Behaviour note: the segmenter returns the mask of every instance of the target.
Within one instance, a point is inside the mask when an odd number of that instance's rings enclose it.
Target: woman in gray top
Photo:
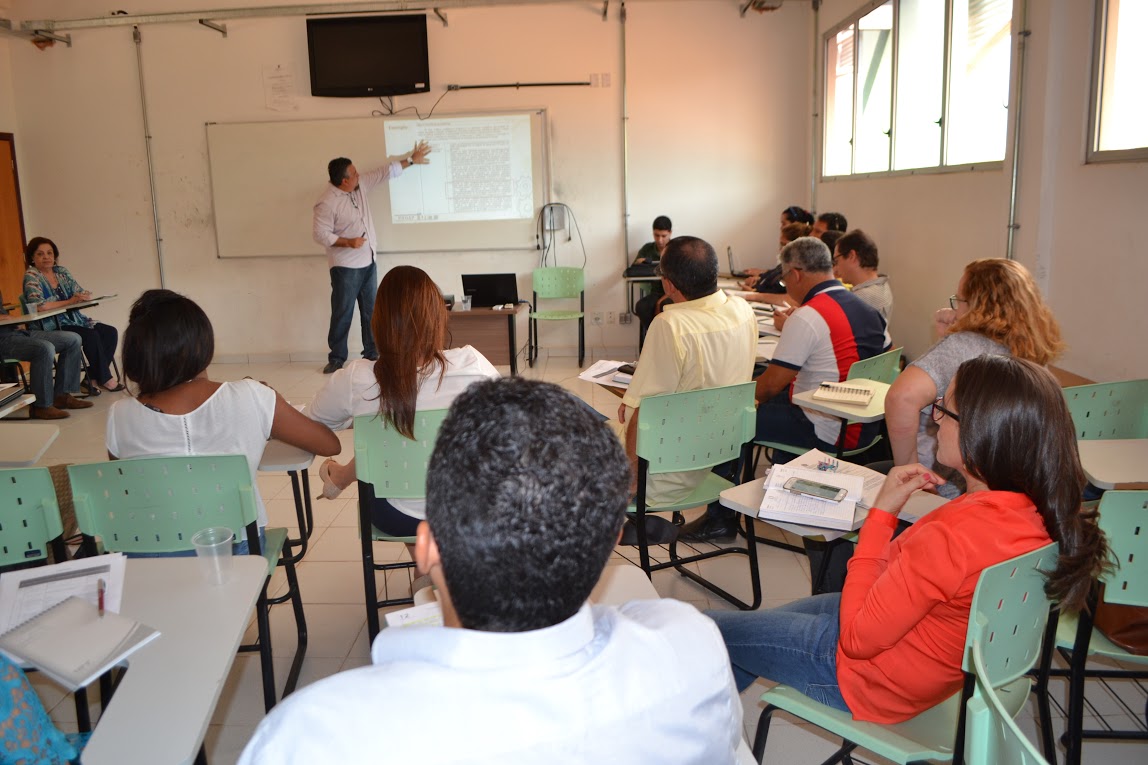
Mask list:
[[[951,498],[965,491],[960,476],[937,463],[935,458],[937,426],[928,415],[929,407],[947,388],[960,363],[984,354],[1009,354],[1044,365],[1056,358],[1063,348],[1059,327],[1027,269],[1014,261],[1002,259],[981,259],[967,265],[950,302],[950,308],[937,310],[935,319],[940,341],[905,369],[891,387],[886,398],[886,419],[895,465],[918,462],[940,473],[948,482],[937,489],[942,495]]]

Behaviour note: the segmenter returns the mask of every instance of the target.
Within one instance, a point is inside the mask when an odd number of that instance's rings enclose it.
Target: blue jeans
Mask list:
[[[15,330],[0,335],[0,358],[14,359],[30,362],[29,380],[33,393],[36,397],[35,407],[51,407],[56,397],[79,390],[81,362],[81,341],[78,335],[68,332],[29,330]],[[60,355],[54,383],[52,378],[56,353]]]
[[[331,316],[328,337],[329,361],[340,364],[346,362],[348,355],[347,339],[356,302],[359,308],[364,358],[377,358],[377,352],[371,329],[371,321],[377,288],[377,266],[373,262],[369,267],[359,268],[332,267],[330,271],[331,287]]]
[[[729,653],[733,672],[739,691],[746,690],[758,676],[790,686],[816,701],[842,711],[850,711],[839,690],[836,671],[836,651],[838,646],[840,593],[831,593],[802,599],[777,608],[748,612],[705,612],[717,624]]]

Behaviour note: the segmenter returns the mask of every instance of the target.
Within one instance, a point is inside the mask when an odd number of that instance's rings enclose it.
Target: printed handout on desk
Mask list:
[[[852,530],[859,527],[865,515],[857,513],[858,503],[863,495],[864,482],[859,476],[826,472],[795,466],[791,464],[773,466],[765,480],[765,491],[758,516],[765,519],[839,530]],[[829,485],[846,491],[846,497],[840,501],[829,501],[799,494],[785,489],[784,484],[791,479],[801,479]]]
[[[579,379],[598,384],[627,390],[630,376],[618,371],[623,365],[635,363],[615,360],[599,360],[578,375]]]
[[[441,605],[436,599],[410,608],[389,612],[385,616],[386,626],[390,628],[435,626],[440,627],[444,625]]]
[[[98,606],[99,582],[103,580],[105,587],[105,610],[118,613],[121,606],[126,563],[122,552],[70,561],[52,565],[6,573],[0,579],[0,634],[9,631],[70,597],[78,597]]]
[[[768,335],[780,336],[782,331],[776,328],[773,318],[761,318],[759,317],[757,321],[759,336]]]

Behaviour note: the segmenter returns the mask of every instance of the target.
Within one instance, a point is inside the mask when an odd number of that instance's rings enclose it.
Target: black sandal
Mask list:
[[[84,396],[91,397],[95,397],[101,394],[100,386],[92,382],[89,378],[85,377],[81,382],[81,392]]]

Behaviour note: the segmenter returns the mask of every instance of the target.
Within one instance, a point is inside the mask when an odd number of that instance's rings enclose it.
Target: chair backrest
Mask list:
[[[1019,728],[990,682],[984,664],[982,646],[979,640],[973,643],[972,651],[976,680],[974,694],[967,703],[964,761],[969,765],[1047,765],[1046,761],[1038,749]]]
[[[384,419],[378,415],[362,415],[354,418],[354,445],[357,479],[374,486],[376,496],[391,498],[421,498],[426,496],[426,472],[439,430],[448,409],[433,410],[416,411],[413,431],[415,439],[409,439],[399,433]]]
[[[851,365],[846,379],[866,379],[891,384],[895,381],[900,371],[901,348],[897,348],[875,356],[855,362]]]
[[[62,535],[63,529],[51,474],[47,468],[0,469],[0,567],[45,560],[47,556],[48,543]]]
[[[1052,543],[1036,550],[984,569],[979,578],[972,602],[962,668],[967,673],[973,674],[972,646],[975,640],[981,643],[987,679],[995,689],[1020,677],[1030,670],[1038,658],[1051,604],[1044,591],[1045,573],[1055,570],[1059,545]]]
[[[580,296],[584,289],[584,272],[581,268],[567,267],[547,267],[534,270],[532,278],[532,290],[537,298],[575,298]]]
[[[1077,438],[1081,440],[1141,438],[1148,438],[1148,379],[1067,387],[1063,392],[1074,423]]]
[[[107,551],[166,553],[192,549],[191,537],[201,529],[220,526],[231,528],[237,541],[250,540],[258,516],[249,467],[243,454],[211,456],[153,457],[70,465],[68,470],[79,528],[86,535],[101,538]]]
[[[743,444],[752,440],[756,427],[756,410],[754,404],[754,382],[742,384],[646,397],[642,399],[638,414],[636,453],[648,463],[648,472],[652,474],[705,469],[739,458]]]
[[[1119,567],[1102,577],[1105,584],[1104,601],[1110,603],[1135,606],[1148,606],[1148,491],[1107,491],[1102,497],[1099,508],[1099,526],[1103,530]]]

